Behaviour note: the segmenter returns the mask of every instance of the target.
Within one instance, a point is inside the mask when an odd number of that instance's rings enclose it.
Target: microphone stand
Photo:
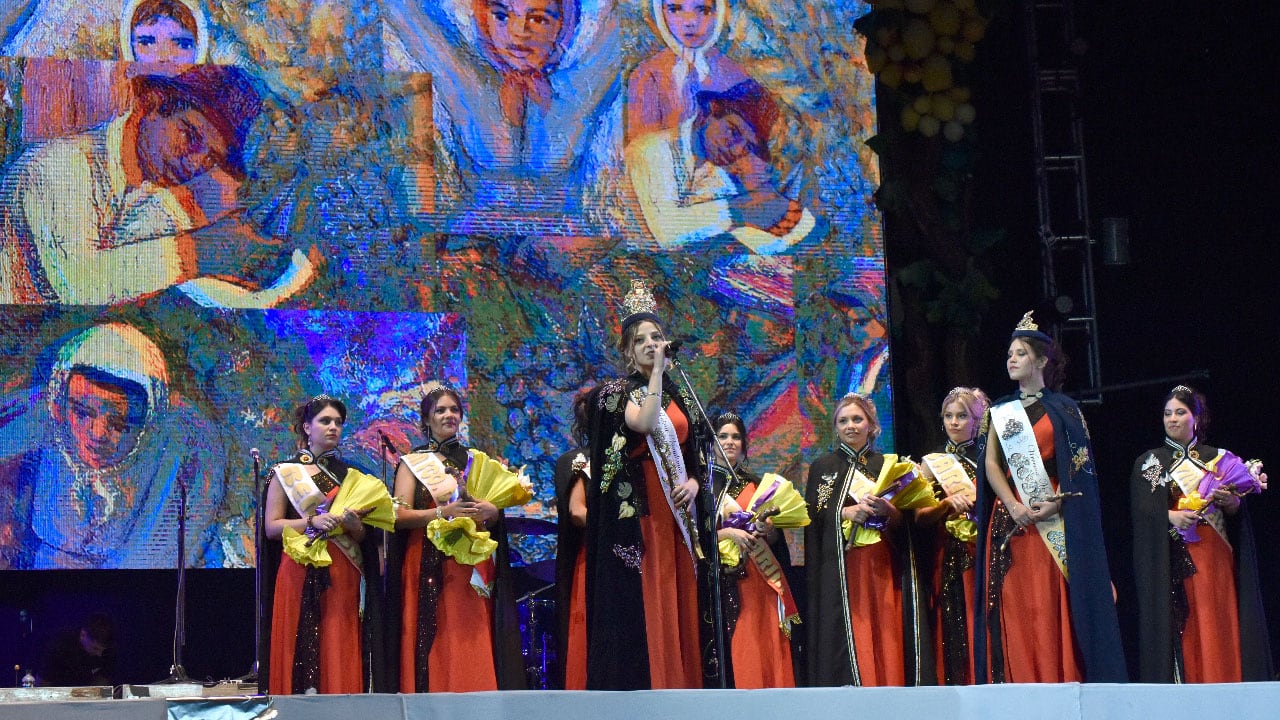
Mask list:
[[[383,433],[379,430],[380,447],[381,477],[383,483],[387,488],[390,494],[394,497],[394,479],[388,480],[388,469],[387,452],[391,453],[398,458],[401,454],[398,450]],[[379,546],[382,591],[384,599],[389,591],[388,584],[389,575],[387,566],[390,534],[383,530]]]
[[[177,475],[179,487],[178,532],[177,541],[177,589],[175,601],[175,619],[173,649],[173,659],[169,676],[157,684],[178,684],[191,682],[182,663],[182,653],[185,642],[185,624],[186,594],[185,571],[186,567],[185,546],[188,483],[180,470]]]
[[[255,601],[254,608],[254,658],[250,671],[236,680],[239,682],[248,682],[257,683],[260,671],[261,637],[263,613],[263,593],[262,561],[265,529],[265,508],[260,467],[260,456],[256,447],[251,450],[255,485],[255,514],[254,547],[255,551],[254,580]]]
[[[714,451],[719,450],[723,458],[723,450],[716,435],[715,429],[682,364],[673,355],[670,359],[671,368],[675,369],[688,396],[692,399],[703,426],[707,429],[709,438],[708,449],[711,453],[708,458],[705,484],[710,510],[712,536],[708,556],[710,564],[710,590],[712,597],[713,642],[716,655],[716,669],[718,686],[723,689],[728,687],[726,664],[727,641],[725,635],[724,609],[721,588],[720,556],[717,537],[721,499],[714,483]],[[729,476],[736,481],[736,470],[728,468]],[[730,483],[726,482],[726,489]]]

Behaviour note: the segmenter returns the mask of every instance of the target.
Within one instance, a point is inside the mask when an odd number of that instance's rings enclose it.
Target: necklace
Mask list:
[[[1019,396],[1020,400],[1043,399],[1043,388],[1033,393],[1029,393],[1019,390]]]

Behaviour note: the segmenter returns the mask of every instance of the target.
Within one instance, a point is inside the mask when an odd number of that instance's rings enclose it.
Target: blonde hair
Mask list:
[[[864,413],[871,424],[872,429],[868,436],[868,446],[872,446],[881,433],[882,429],[878,417],[878,413],[875,405],[869,398],[859,394],[851,392],[843,396],[837,403],[832,416],[833,428],[840,413],[845,407],[856,404]]]
[[[948,406],[955,402],[959,402],[973,418],[981,419],[991,404],[989,398],[981,389],[974,387],[956,386],[946,395],[941,405],[940,416],[944,414]]]

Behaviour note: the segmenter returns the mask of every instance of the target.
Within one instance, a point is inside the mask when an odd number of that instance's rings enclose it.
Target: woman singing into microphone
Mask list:
[[[592,482],[588,484],[587,547],[588,689],[696,688],[702,685],[700,649],[697,566],[701,556],[694,507],[703,470],[692,434],[699,421],[691,413],[692,400],[683,396],[677,385],[666,378],[667,344],[652,295],[641,281],[634,281],[624,303],[625,311],[618,350],[632,374],[603,384],[590,414]]]

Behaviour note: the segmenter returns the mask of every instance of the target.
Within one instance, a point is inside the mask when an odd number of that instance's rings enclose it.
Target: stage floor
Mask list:
[[[1280,700],[1280,682],[1221,685],[1013,685],[952,688],[830,688],[746,691],[716,691],[574,692],[536,691],[425,695],[296,696],[268,698],[185,701],[147,699],[34,703],[0,703],[0,720],[182,720],[189,718],[250,719],[270,703],[281,720],[350,720],[354,718],[394,720],[517,718],[521,720],[604,720],[690,718],[701,720],[732,720],[860,717],[900,720],[938,720],[957,717],[969,720],[1089,719],[1146,720],[1169,717],[1229,717],[1235,720],[1276,718]]]

